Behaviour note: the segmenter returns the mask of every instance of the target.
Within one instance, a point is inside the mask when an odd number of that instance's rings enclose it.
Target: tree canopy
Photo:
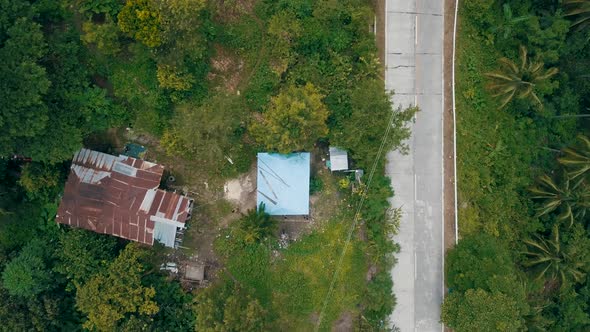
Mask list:
[[[100,331],[112,331],[122,319],[128,315],[141,316],[150,316],[156,314],[159,308],[154,300],[155,292],[154,287],[146,287],[142,285],[141,278],[144,268],[140,260],[144,252],[137,244],[129,244],[109,266],[105,273],[99,273],[77,289],[76,304],[80,311],[88,315],[88,319],[83,326],[88,329],[96,329]]]
[[[150,0],[127,0],[125,5],[119,13],[118,16],[118,23],[120,30],[129,34],[134,38],[149,47],[157,47],[162,43],[161,30],[161,24],[162,18],[160,12]]]
[[[301,87],[290,85],[280,92],[277,96],[272,98],[268,110],[262,115],[262,120],[253,122],[250,127],[251,134],[259,143],[267,149],[283,153],[311,149],[318,139],[327,136],[328,130],[326,123],[328,116],[328,110],[322,101],[323,96],[313,84],[309,83]]]
[[[180,283],[159,272],[161,248],[146,251],[131,243],[57,224],[54,219],[73,153],[83,147],[117,154],[122,143],[138,140],[148,147],[148,159],[165,165],[178,180],[174,185],[193,192],[197,200],[204,199],[228,178],[251,169],[257,150],[287,152],[303,150],[321,151],[328,141],[349,151],[354,163],[366,169],[378,155],[383,133],[390,133],[385,148],[399,148],[410,133],[406,125],[414,110],[391,113],[390,95],[385,94],[375,39],[368,26],[375,16],[369,1],[233,1],[209,2],[202,0],[77,0],[65,4],[59,1],[0,0],[0,100],[0,248],[0,320],[6,330],[122,330],[194,331],[195,327],[212,330],[270,330],[280,327],[307,331],[318,294],[325,293],[332,270],[324,268],[324,257],[337,257],[346,226],[339,220],[329,220],[324,233],[314,230],[291,249],[274,237],[277,221],[261,211],[250,211],[230,229],[226,243],[214,247],[228,273],[206,290],[185,291]],[[381,160],[363,208],[367,239],[357,239],[345,259],[347,274],[335,291],[340,301],[329,304],[329,314],[320,329],[329,328],[340,312],[353,312],[367,329],[378,329],[394,306],[389,275],[396,246],[390,238],[394,223],[386,212],[392,191]],[[200,236],[202,221],[227,220],[227,206],[218,210],[211,205],[199,211],[199,225],[186,231],[191,236]],[[354,194],[337,188],[339,200],[359,200],[362,189]],[[365,276],[369,260],[379,272],[368,280]],[[43,243],[43,252],[29,253],[31,242]],[[271,284],[280,290],[273,296]]]
[[[8,263],[2,274],[2,284],[8,290],[9,294],[27,298],[31,298],[42,292],[50,289],[54,286],[53,275],[47,262],[47,253],[48,245],[42,241],[31,241],[28,245],[23,248],[20,254]]]

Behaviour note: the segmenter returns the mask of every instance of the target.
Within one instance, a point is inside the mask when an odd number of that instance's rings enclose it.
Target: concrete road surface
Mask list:
[[[411,151],[406,156],[393,151],[387,155],[388,161],[386,171],[392,180],[395,195],[391,201],[392,207],[401,207],[403,212],[399,234],[394,238],[401,246],[401,251],[397,256],[398,262],[392,272],[397,304],[390,321],[403,332],[424,331],[441,331],[440,316],[440,306],[443,296],[443,158],[442,154],[443,134],[442,128],[443,104],[443,70],[443,0],[386,0],[385,36],[386,40],[386,88],[395,92],[393,99],[394,105],[405,107],[418,104],[419,109],[412,130],[412,135],[408,142]]]

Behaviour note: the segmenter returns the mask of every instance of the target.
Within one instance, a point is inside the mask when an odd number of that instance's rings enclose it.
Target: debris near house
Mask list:
[[[193,200],[185,196],[158,189],[164,170],[164,166],[123,155],[115,156],[82,148],[73,158],[70,172],[56,218],[58,223],[89,230],[99,233],[107,234],[150,245],[156,240],[168,247],[177,247],[181,240],[182,232],[191,216]]]
[[[284,249],[285,249],[288,247],[289,243],[289,235],[283,230],[280,235],[278,240],[278,244],[279,248]]]
[[[178,269],[177,264],[173,262],[169,262],[161,264],[160,270],[163,271],[167,271],[174,274],[177,274],[179,270]]]

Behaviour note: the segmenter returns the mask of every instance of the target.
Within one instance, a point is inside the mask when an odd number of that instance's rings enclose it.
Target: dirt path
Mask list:
[[[378,56],[381,64],[382,64],[382,74],[384,78],[385,72],[385,0],[375,0],[373,4],[374,10],[376,17],[376,42],[379,52]]]
[[[444,159],[444,177],[445,181],[444,188],[444,218],[445,222],[444,229],[444,239],[445,251],[454,246],[455,242],[455,207],[454,187],[455,183],[454,174],[453,138],[454,132],[453,124],[452,93],[452,67],[453,29],[455,5],[455,0],[445,0],[444,35],[444,124],[443,128],[444,142],[444,149],[443,153]]]
[[[445,222],[444,229],[444,242],[445,252],[456,244],[455,234],[455,211],[454,207],[455,203],[454,190],[455,181],[454,174],[454,161],[453,138],[454,132],[452,96],[452,85],[453,37],[455,4],[455,0],[445,0],[444,9],[444,69],[443,73],[444,77],[444,117],[443,130],[444,148],[443,152],[444,160],[444,218]],[[452,330],[445,326],[445,332],[451,332]]]

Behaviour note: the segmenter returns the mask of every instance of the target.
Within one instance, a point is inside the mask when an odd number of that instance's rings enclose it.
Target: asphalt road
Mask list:
[[[386,0],[385,37],[386,41],[385,78],[386,88],[395,92],[393,105],[405,107],[416,104],[420,108],[412,128],[412,136],[407,142],[410,148],[408,156],[393,152],[388,153],[386,171],[392,180],[395,195],[391,201],[392,207],[401,207],[403,211],[399,234],[394,238],[401,246],[401,251],[397,256],[398,262],[392,272],[397,304],[390,321],[402,331],[441,331],[440,316],[440,306],[443,296],[443,132],[443,84],[443,0]]]

